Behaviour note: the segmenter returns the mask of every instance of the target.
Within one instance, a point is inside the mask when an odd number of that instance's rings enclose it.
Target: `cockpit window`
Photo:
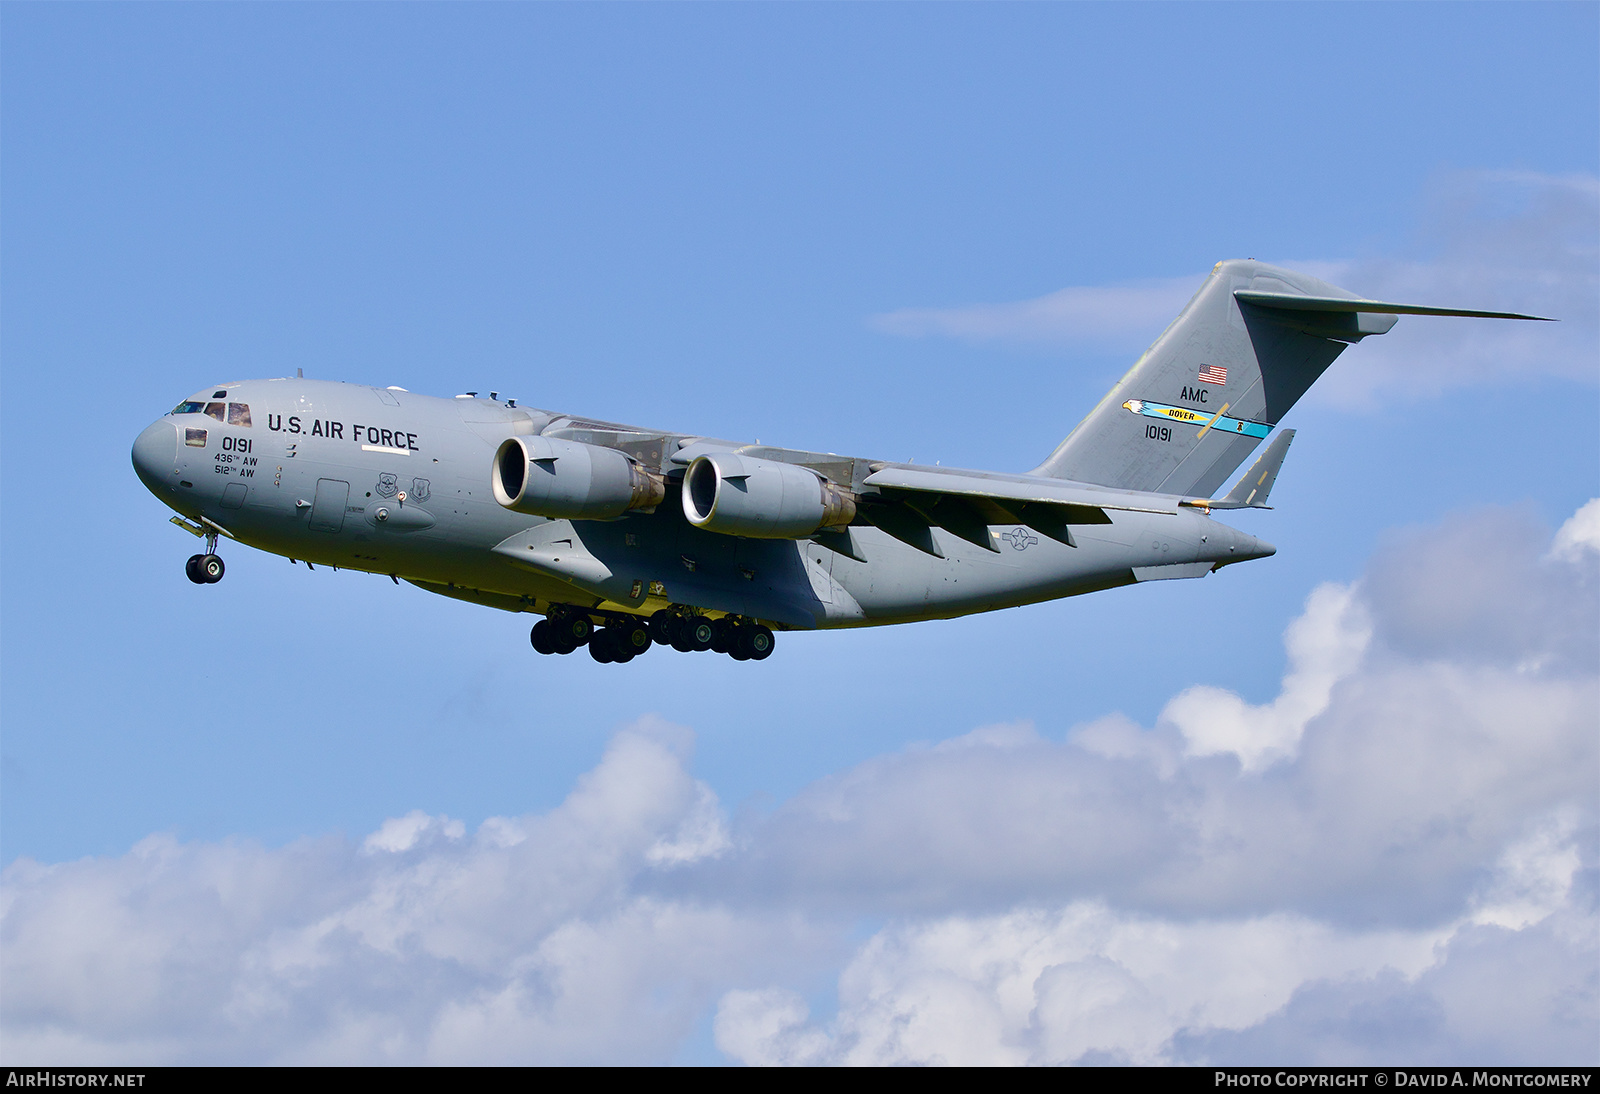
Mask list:
[[[189,428],[185,430],[185,442],[186,446],[203,448],[206,446],[207,438],[207,429]]]
[[[186,400],[175,407],[170,413],[176,415],[202,413],[220,422],[235,426],[252,427],[253,424],[249,405],[244,403],[203,402],[195,400]]]

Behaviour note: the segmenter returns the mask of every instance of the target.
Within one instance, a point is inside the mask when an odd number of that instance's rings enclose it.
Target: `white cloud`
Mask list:
[[[1187,690],[1146,730],[1115,714],[1053,741],[1024,724],[1000,725],[875,759],[815,783],[772,812],[729,826],[712,791],[688,774],[688,732],[649,719],[623,731],[556,810],[478,826],[415,812],[386,822],[364,841],[307,840],[279,849],[151,836],[125,855],[52,865],[17,860],[0,881],[0,1054],[8,1063],[651,1062],[668,1061],[709,1014],[720,1050],[747,1063],[1294,1061],[1595,1062],[1600,1013],[1595,894],[1600,702],[1600,553],[1592,549],[1592,502],[1552,541],[1517,511],[1487,510],[1395,536],[1353,586],[1318,588],[1285,634],[1290,660],[1278,697],[1258,706],[1220,689]],[[807,1004],[836,982],[838,1010]],[[862,943],[851,933],[863,920],[882,924]]]
[[[465,827],[462,822],[444,817],[434,817],[419,810],[415,810],[401,818],[390,818],[364,841],[362,849],[370,853],[381,852],[398,853],[411,850],[421,841],[436,834],[452,840],[459,840],[465,836]]]
[[[1580,563],[1586,553],[1600,553],[1600,498],[1590,500],[1561,526],[1554,539],[1551,551],[1553,557],[1569,562]]]
[[[1596,1053],[1596,950],[1593,907],[1580,911],[1565,909],[1532,926],[1517,931],[1460,925],[1440,949],[1438,962],[1413,980],[1396,971],[1310,982],[1296,990],[1288,1005],[1258,1024],[1239,1030],[1187,1030],[1173,1037],[1172,1058],[1186,1064],[1226,1060],[1245,1065],[1281,1063],[1286,1060],[1322,1065],[1385,1066],[1402,1059],[1413,1066],[1500,1063],[1593,1066]]]
[[[949,917],[892,927],[872,938],[840,977],[840,1014],[829,1033],[799,1021],[794,999],[745,993],[724,998],[718,1021],[719,1045],[751,1063],[779,1063],[802,1056],[790,1044],[804,1045],[806,1062],[973,1065],[1070,1063],[1093,1058],[1135,1064],[1169,1062],[1168,1044],[1177,1032],[1191,1028],[1242,1029],[1257,1024],[1288,1004],[1295,990],[1309,981],[1394,970],[1413,977],[1433,965],[1435,948],[1446,936],[1437,930],[1346,932],[1301,916],[1281,914],[1224,921],[1179,922],[1115,911],[1098,902],[1076,902],[1055,910],[1021,910],[987,917]],[[739,1041],[724,1036],[724,1019],[742,1035]]]
[[[1082,728],[1063,746],[1012,731],[1003,742],[965,741],[878,760],[805,792],[776,815],[766,850],[812,898],[900,906],[902,914],[863,946],[840,976],[838,1015],[813,1022],[798,995],[743,985],[719,1005],[718,1046],[748,1063],[1393,1062],[1595,1062],[1600,1000],[1594,885],[1597,781],[1596,557],[1539,559],[1543,545],[1516,512],[1485,511],[1396,538],[1357,586],[1319,588],[1286,636],[1291,661],[1279,698],[1259,708],[1216,689],[1177,697],[1150,731],[1116,717]],[[998,893],[994,912],[971,908]],[[1498,583],[1502,598],[1474,595]]]
[[[645,1062],[668,1056],[732,974],[758,966],[780,969],[815,949],[813,929],[780,916],[742,915],[706,901],[658,899],[643,891],[652,879],[722,852],[729,842],[712,794],[683,767],[687,731],[648,720],[618,734],[600,763],[558,808],[545,815],[490,821],[468,838],[461,823],[417,813],[389,821],[357,848],[336,840],[305,842],[274,851],[246,844],[180,844],[168,836],[150,837],[126,856],[45,866],[22,859],[7,868],[1,948],[6,977],[0,1050],[8,1061],[147,1062]]]
[[[807,1025],[810,1014],[809,1007],[797,992],[780,987],[756,991],[731,990],[720,1001],[714,1023],[714,1036],[719,1047],[736,1061],[765,1066],[799,1066],[823,1063],[831,1053],[832,1045],[826,1033]]]
[[[943,309],[903,309],[873,317],[869,324],[885,333],[907,337],[944,336],[979,341],[996,339],[1043,343],[1091,342],[1120,347],[1142,338],[1148,343],[1175,317],[1199,286],[1199,279],[1184,277],[1116,285],[1066,288],[1034,299],[1009,303],[969,305]]]
[[[1426,397],[1454,388],[1556,377],[1594,384],[1600,377],[1600,181],[1590,176],[1551,176],[1525,172],[1481,171],[1443,175],[1425,197],[1423,220],[1410,258],[1282,258],[1275,261],[1371,298],[1395,302],[1519,312],[1557,318],[1556,324],[1406,316],[1387,336],[1370,338],[1346,353],[1313,389],[1310,398],[1361,407],[1384,397]],[[1131,364],[1177,314],[1204,279],[1197,275],[1111,286],[1072,286],[1031,300],[940,308],[908,308],[873,317],[868,324],[888,334],[1083,346],[1123,352]]]
[[[1562,908],[1581,863],[1573,839],[1578,820],[1568,809],[1505,850],[1493,872],[1491,884],[1474,899],[1471,920],[1475,924],[1519,930],[1538,923]]]
[[[1185,740],[1187,755],[1200,756],[1234,753],[1247,773],[1293,755],[1308,722],[1328,709],[1333,686],[1355,670],[1372,636],[1363,606],[1351,588],[1326,583],[1312,592],[1303,615],[1292,623],[1286,635],[1290,668],[1277,699],[1263,707],[1250,706],[1232,692],[1205,685],[1191,687],[1168,702],[1159,719],[1172,725]]]

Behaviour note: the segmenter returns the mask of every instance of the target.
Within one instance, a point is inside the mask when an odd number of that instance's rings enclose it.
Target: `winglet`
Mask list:
[[[1266,502],[1295,433],[1294,429],[1284,429],[1279,431],[1266,449],[1249,470],[1235,485],[1226,497],[1219,499],[1185,500],[1183,505],[1208,511],[1214,509],[1271,508]]]

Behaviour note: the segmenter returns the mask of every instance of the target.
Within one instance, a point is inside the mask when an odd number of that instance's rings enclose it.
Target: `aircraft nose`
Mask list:
[[[132,461],[135,471],[148,488],[157,493],[165,487],[169,476],[174,472],[177,454],[177,429],[170,421],[158,420],[146,428],[135,441],[132,450]]]

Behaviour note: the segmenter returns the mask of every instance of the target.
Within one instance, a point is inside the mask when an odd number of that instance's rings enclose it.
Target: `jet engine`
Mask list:
[[[682,494],[684,514],[691,524],[708,531],[753,538],[796,539],[809,536],[823,528],[849,525],[856,513],[854,495],[808,469],[795,465],[751,458],[732,453],[717,452],[697,457],[686,472]]]
[[[512,437],[501,444],[493,461],[492,489],[499,504],[514,511],[556,518],[579,519],[610,519],[634,509],[651,509],[665,497],[664,477],[645,469],[617,450],[584,443],[534,435]]]

